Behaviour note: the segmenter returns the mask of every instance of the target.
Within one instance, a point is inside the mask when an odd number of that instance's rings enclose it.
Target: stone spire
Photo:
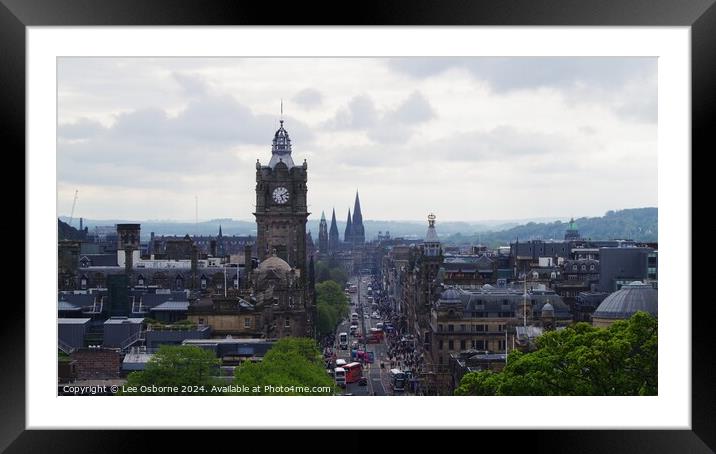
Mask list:
[[[319,241],[318,247],[321,254],[327,254],[328,252],[329,236],[327,223],[324,211],[322,213],[319,225],[319,237],[318,241]]]
[[[344,242],[347,244],[352,244],[353,242],[352,218],[350,209],[349,208],[347,218],[345,231],[344,236]]]
[[[336,220],[335,209],[333,209],[332,218],[330,226],[329,235],[329,241],[328,248],[330,253],[333,253],[337,251],[340,241],[338,229]]]
[[[365,241],[365,233],[358,191],[357,191],[354,205],[354,209],[352,223],[352,242],[355,244],[363,244]]]

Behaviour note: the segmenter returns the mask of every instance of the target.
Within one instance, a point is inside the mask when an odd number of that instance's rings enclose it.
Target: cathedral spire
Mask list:
[[[364,228],[359,196],[358,191],[356,191],[356,196],[354,205],[354,209],[352,221],[352,242],[356,244],[363,244],[365,241],[365,232]]]
[[[362,216],[359,197],[358,191],[356,191],[356,195],[354,205],[353,222],[354,226],[356,224],[361,224],[362,226],[362,220],[363,222]]]
[[[349,207],[344,236],[344,242],[347,243],[352,243],[353,241],[353,237],[352,220],[350,208]]]
[[[328,254],[328,249],[329,239],[327,222],[326,221],[324,212],[322,212],[321,218],[319,224],[319,254]]]
[[[339,232],[337,226],[335,211],[334,207],[332,214],[332,218],[330,226],[329,235],[329,243],[328,248],[330,253],[336,252],[340,241],[339,236]]]

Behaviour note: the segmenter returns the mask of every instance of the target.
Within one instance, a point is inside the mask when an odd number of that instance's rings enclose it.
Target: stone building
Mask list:
[[[499,289],[487,284],[480,289],[465,290],[454,287],[444,289],[431,309],[430,333],[428,333],[429,359],[434,364],[447,364],[450,354],[472,349],[492,353],[504,353],[511,348],[516,326],[523,325],[547,325],[552,329],[569,324],[572,320],[568,307],[557,294],[548,290],[534,290],[527,293],[516,289]]]

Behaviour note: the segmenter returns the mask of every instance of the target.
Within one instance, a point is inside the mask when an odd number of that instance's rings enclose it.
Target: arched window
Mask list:
[[[577,271],[577,265],[573,265],[572,268],[573,271]]]
[[[581,265],[581,269],[582,271],[586,271],[586,265],[582,264],[584,265]]]
[[[183,277],[180,275],[176,277],[175,282],[175,289],[177,290],[181,290],[184,288],[184,284]]]
[[[590,265],[590,270],[594,271],[595,269],[595,265],[593,264]]]

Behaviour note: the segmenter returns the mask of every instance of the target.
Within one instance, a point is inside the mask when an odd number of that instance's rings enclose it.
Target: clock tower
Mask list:
[[[307,274],[306,236],[306,224],[309,214],[307,210],[307,164],[305,160],[302,165],[295,165],[291,156],[291,141],[288,133],[284,128],[282,119],[273,139],[272,146],[272,155],[268,165],[264,166],[257,160],[256,167],[256,207],[254,215],[257,223],[257,245],[259,261],[263,261],[274,253],[292,267],[300,270],[300,280],[305,281]]]

